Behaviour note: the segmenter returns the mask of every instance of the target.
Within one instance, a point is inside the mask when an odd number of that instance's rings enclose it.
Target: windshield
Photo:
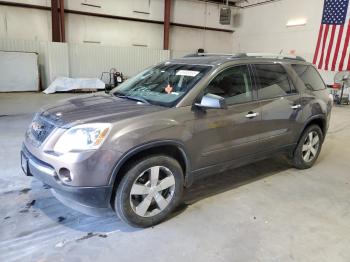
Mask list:
[[[144,71],[123,83],[111,91],[111,94],[122,97],[129,98],[157,105],[169,107],[173,106],[212,68],[209,66],[176,64],[173,64],[168,62]]]

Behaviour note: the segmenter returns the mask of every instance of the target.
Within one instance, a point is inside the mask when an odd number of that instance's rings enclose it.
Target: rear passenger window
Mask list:
[[[287,74],[285,70],[281,65],[277,64],[256,64],[255,67],[257,78],[258,83],[259,87],[258,94],[259,99],[266,99],[283,96],[291,94],[296,93],[295,87],[292,88]]]
[[[315,91],[325,89],[326,87],[322,79],[317,71],[313,66],[301,65],[294,64],[292,66],[300,78],[304,83],[307,88]]]

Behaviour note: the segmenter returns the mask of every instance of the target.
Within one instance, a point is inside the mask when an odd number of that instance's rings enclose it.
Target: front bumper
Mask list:
[[[48,164],[38,159],[27,150],[24,145],[21,152],[21,162],[24,173],[28,176],[33,176],[52,188],[53,195],[60,201],[67,206],[71,208],[86,214],[96,216],[101,216],[106,215],[112,212],[110,204],[110,200],[113,188],[110,186],[86,187],[82,187],[65,185],[59,178],[54,168]]]

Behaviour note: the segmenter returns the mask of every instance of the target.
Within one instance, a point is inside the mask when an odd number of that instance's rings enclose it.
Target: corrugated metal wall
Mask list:
[[[47,58],[48,63],[47,65],[49,73],[48,78],[48,82],[51,83],[56,77],[63,76],[67,77],[70,76],[69,73],[69,47],[67,43],[62,43],[50,42],[47,46],[47,54],[48,60]]]
[[[171,57],[172,59],[181,58],[189,54],[191,54],[191,52],[185,51],[179,51],[171,50]]]
[[[108,71],[113,67],[122,72],[129,77],[135,74],[146,67],[153,65],[170,58],[170,51],[164,50],[158,50],[140,47],[130,47],[102,46],[94,44],[78,44],[58,43],[28,40],[18,40],[0,39],[0,50],[7,51],[12,51],[35,52],[39,54],[39,70],[41,77],[42,87],[45,88],[58,76],[74,77],[74,78],[83,77],[95,77],[99,78],[102,71]]]
[[[118,47],[100,46],[93,44],[69,44],[69,55],[70,75],[73,77],[96,77],[96,73],[100,74],[104,71],[108,71],[112,68],[116,68],[117,70],[122,72],[127,76],[131,76],[143,69],[149,66],[153,65],[170,58],[170,51],[158,50],[140,47]]]

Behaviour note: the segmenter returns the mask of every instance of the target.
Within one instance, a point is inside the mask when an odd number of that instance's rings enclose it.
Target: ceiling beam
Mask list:
[[[61,40],[60,26],[59,17],[58,6],[59,8],[58,1],[59,0],[51,0],[51,6],[52,30],[52,42],[60,42]]]
[[[60,0],[60,5],[59,9],[60,13],[60,28],[61,38],[61,42],[65,42],[66,41],[65,38],[65,13],[64,4],[64,0]]]
[[[169,46],[170,30],[170,24],[171,6],[171,0],[164,0],[164,23],[163,44],[163,49],[165,50],[169,50]]]

